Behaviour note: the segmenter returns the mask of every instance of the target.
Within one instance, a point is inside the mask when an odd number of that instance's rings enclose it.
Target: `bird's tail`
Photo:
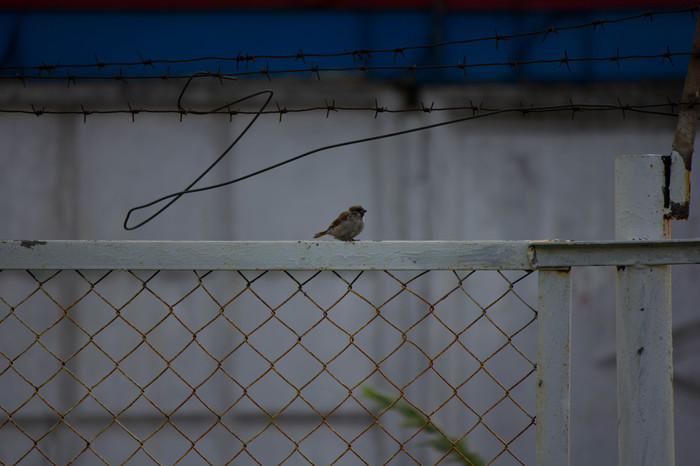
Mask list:
[[[324,232],[319,232],[314,235],[313,238],[318,238],[326,234],[326,231],[322,231]]]

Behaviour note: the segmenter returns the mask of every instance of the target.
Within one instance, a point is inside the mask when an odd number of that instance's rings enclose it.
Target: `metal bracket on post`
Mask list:
[[[640,265],[618,266],[616,281],[617,396],[618,400],[618,451],[619,465],[632,466],[673,465],[675,460],[674,447],[671,316],[671,270],[669,265]],[[617,240],[645,240],[668,239],[670,235],[669,219],[665,214],[663,186],[666,175],[664,157],[659,155],[620,156],[616,159],[615,210]]]

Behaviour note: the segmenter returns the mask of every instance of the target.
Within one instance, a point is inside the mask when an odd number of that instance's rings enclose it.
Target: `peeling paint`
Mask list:
[[[35,246],[40,245],[45,245],[47,241],[29,240],[21,240],[20,244],[21,246],[26,248],[31,249]]]
[[[535,247],[533,246],[529,246],[527,250],[527,257],[529,261],[530,265],[536,265],[537,259],[537,251]]]
[[[671,201],[669,207],[670,211],[666,216],[667,218],[678,219],[689,219],[689,202],[677,202]]]

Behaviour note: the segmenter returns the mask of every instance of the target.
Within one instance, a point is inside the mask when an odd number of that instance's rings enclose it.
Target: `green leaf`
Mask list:
[[[475,452],[469,451],[466,439],[452,440],[426,416],[406,401],[401,399],[401,395],[395,397],[368,386],[362,386],[361,391],[363,396],[373,399],[377,404],[378,410],[385,411],[391,409],[400,413],[404,418],[402,427],[415,427],[421,429],[426,434],[435,437],[425,442],[442,453],[447,453],[451,461],[473,466],[484,466],[484,460]]]

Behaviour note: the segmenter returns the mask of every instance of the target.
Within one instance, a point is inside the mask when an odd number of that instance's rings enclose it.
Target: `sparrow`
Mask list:
[[[363,230],[364,226],[363,216],[367,211],[361,205],[350,206],[347,211],[341,213],[330,225],[326,230],[314,234],[315,239],[327,234],[332,236],[339,240],[346,241],[354,241],[354,237],[358,235]]]

